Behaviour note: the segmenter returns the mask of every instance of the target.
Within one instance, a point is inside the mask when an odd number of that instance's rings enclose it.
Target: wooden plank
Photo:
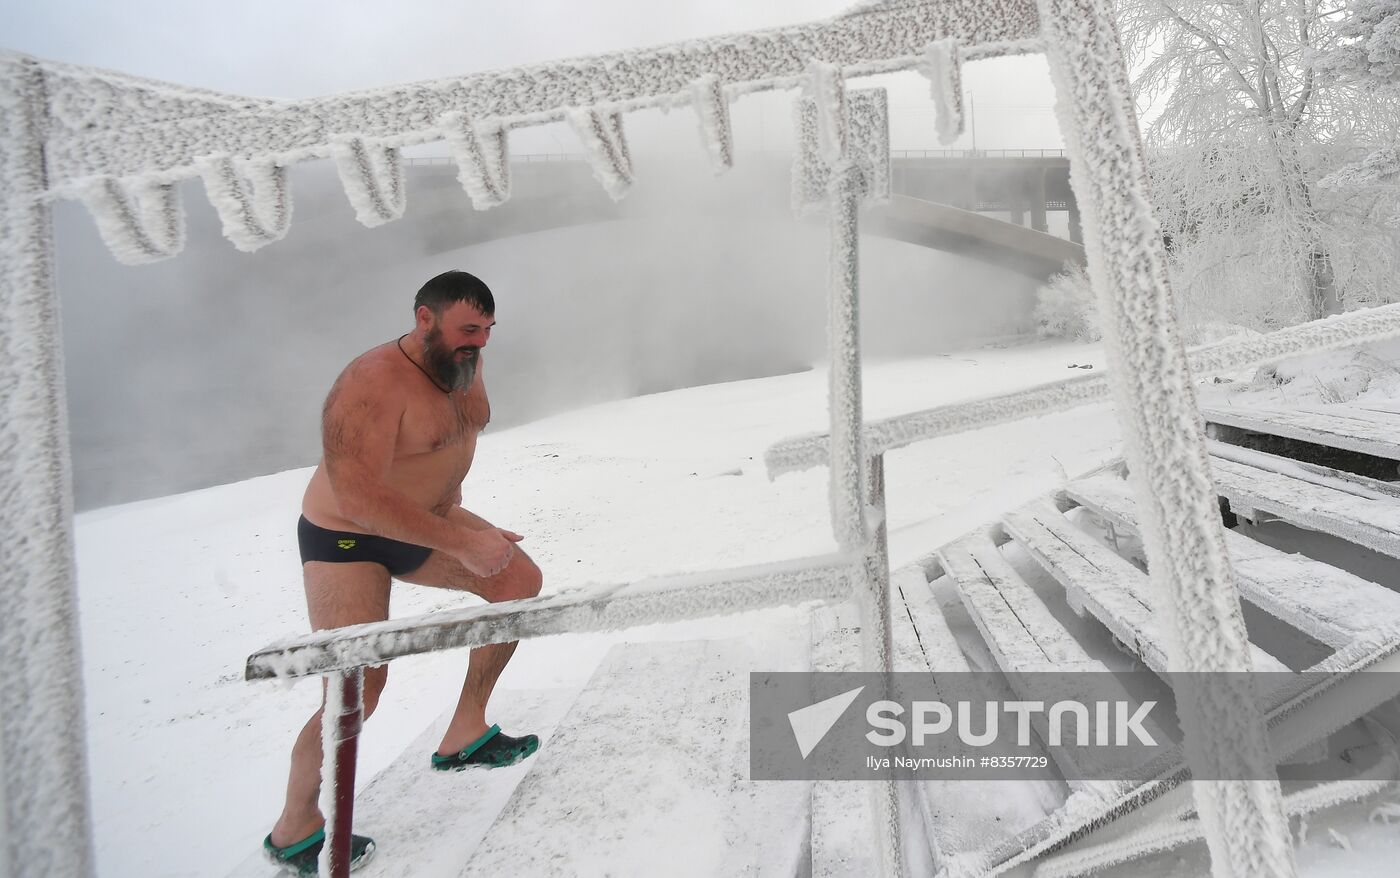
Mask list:
[[[562,874],[674,874],[681,863],[689,874],[792,875],[803,856],[809,816],[808,785],[799,783],[761,783],[748,780],[748,684],[755,657],[743,640],[622,644],[610,651],[555,732],[532,759],[538,762],[521,782],[472,857],[458,868],[461,875],[552,876]]]
[[[1359,412],[1350,412],[1343,406],[1278,409],[1258,406],[1224,407],[1202,407],[1202,414],[1207,422],[1371,455],[1400,461],[1400,444],[1395,439],[1400,433],[1400,417],[1388,424],[1377,421],[1374,417],[1385,417],[1376,412],[1372,418]]]
[[[810,841],[811,873],[814,878],[836,878],[879,872],[876,852],[868,841],[874,825],[870,797],[864,783],[817,781],[811,785],[810,818]],[[852,600],[815,608],[812,612],[812,667],[816,672],[852,672],[860,670],[862,652],[856,608]]]
[[[1400,558],[1400,503],[1362,497],[1322,485],[1312,484],[1257,468],[1218,458],[1211,458],[1217,490],[1235,505],[1261,511],[1303,528],[1329,534],[1396,558]]]
[[[1080,603],[1153,671],[1164,673],[1168,668],[1168,632],[1165,628],[1165,614],[1160,613],[1151,593],[1151,584],[1147,575],[1071,522],[1047,503],[1041,501],[1004,517],[1004,522],[1008,532]],[[1289,667],[1252,643],[1253,671],[1288,672]]]
[[[917,567],[906,567],[891,573],[892,590],[903,598],[903,605],[909,616],[930,670],[936,672],[971,673],[971,667],[949,628],[945,617],[922,570]]]
[[[1361,408],[1368,411],[1390,414],[1400,415],[1400,400],[1380,400],[1356,399],[1351,401],[1350,405]]]
[[[1304,555],[1284,552],[1256,541],[1233,530],[1226,530],[1225,539],[1242,595],[1253,604],[1324,643],[1339,648],[1375,630],[1385,628],[1400,622],[1400,595],[1383,586]],[[1125,480],[1105,475],[1069,483],[1067,496],[1096,514],[1130,530],[1139,531],[1139,520],[1131,488]]]
[[[1213,440],[1207,440],[1206,445],[1211,456],[1233,461],[1317,484],[1333,487],[1344,492],[1377,499],[1392,497],[1400,500],[1400,483],[1389,482],[1350,472]]]
[[[1055,618],[1006,560],[987,536],[977,533],[939,550],[938,555],[945,571],[954,578],[964,603],[1002,669],[1009,672],[1026,671],[1072,670],[1088,665],[1099,667]]]

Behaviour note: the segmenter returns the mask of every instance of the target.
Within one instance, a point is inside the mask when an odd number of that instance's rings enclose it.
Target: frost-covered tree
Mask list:
[[[1346,14],[1337,27],[1341,43],[1330,51],[1318,52],[1317,65],[1322,72],[1339,77],[1361,80],[1383,88],[1400,89],[1400,0],[1352,0],[1346,6]]]
[[[1321,189],[1317,182],[1346,162],[1396,137],[1396,103],[1355,82],[1321,74],[1317,58],[1344,43],[1342,3],[1337,0],[1235,0],[1119,0],[1120,29],[1129,54],[1140,111],[1150,122],[1145,129],[1159,213],[1171,250],[1176,281],[1188,325],[1216,319],[1262,328],[1316,318],[1349,305],[1379,303],[1400,297],[1394,280],[1400,240],[1385,220],[1393,213],[1391,197],[1374,189]]]
[[[1335,49],[1317,54],[1317,66],[1322,75],[1343,81],[1360,83],[1392,98],[1400,98],[1400,0],[1352,0],[1337,30],[1343,41]],[[1342,191],[1355,191],[1395,183],[1400,173],[1400,150],[1388,145],[1373,151],[1361,161],[1346,166],[1319,181],[1320,188]],[[1393,226],[1400,220],[1400,214],[1395,214],[1389,221]]]

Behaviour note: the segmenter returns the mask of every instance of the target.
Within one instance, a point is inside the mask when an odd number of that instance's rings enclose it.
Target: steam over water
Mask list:
[[[175,260],[148,266],[122,267],[105,251],[85,210],[67,202],[56,207],[55,221],[77,504],[82,509],[199,488],[317,462],[321,403],[335,376],[351,358],[412,328],[412,295],[427,277],[453,267],[482,277],[496,292],[498,326],[482,358],[496,429],[596,402],[683,387],[803,370],[824,359],[826,244],[824,221],[795,221],[787,207],[787,163],[756,158],[717,179],[702,166],[639,163],[635,191],[619,206],[606,199],[583,164],[515,165],[517,198],[496,212],[474,213],[448,168],[410,168],[408,209],[404,219],[376,229],[360,227],[328,167],[319,164],[292,169],[295,210],[289,237],[254,254],[239,253],[219,234],[218,221],[198,184],[183,186],[190,244]],[[862,241],[863,336],[869,356],[927,354],[1028,330],[1035,281],[940,251],[867,236]]]

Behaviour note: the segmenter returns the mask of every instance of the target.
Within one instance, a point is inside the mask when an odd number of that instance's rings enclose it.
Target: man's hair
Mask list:
[[[483,281],[471,274],[460,270],[450,270],[432,278],[423,285],[415,296],[414,305],[415,314],[419,306],[427,306],[437,315],[441,315],[445,308],[456,302],[467,302],[484,315],[490,316],[494,314],[494,298],[490,289]]]

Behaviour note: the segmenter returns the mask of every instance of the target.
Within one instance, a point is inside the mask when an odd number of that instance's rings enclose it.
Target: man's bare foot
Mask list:
[[[307,818],[295,821],[289,820],[284,815],[274,827],[270,835],[272,844],[279,848],[284,848],[297,843],[313,834],[324,826],[324,818],[318,813]]]
[[[491,729],[483,719],[459,727],[450,727],[436,752],[439,756],[448,756],[455,755],[479,740]]]

